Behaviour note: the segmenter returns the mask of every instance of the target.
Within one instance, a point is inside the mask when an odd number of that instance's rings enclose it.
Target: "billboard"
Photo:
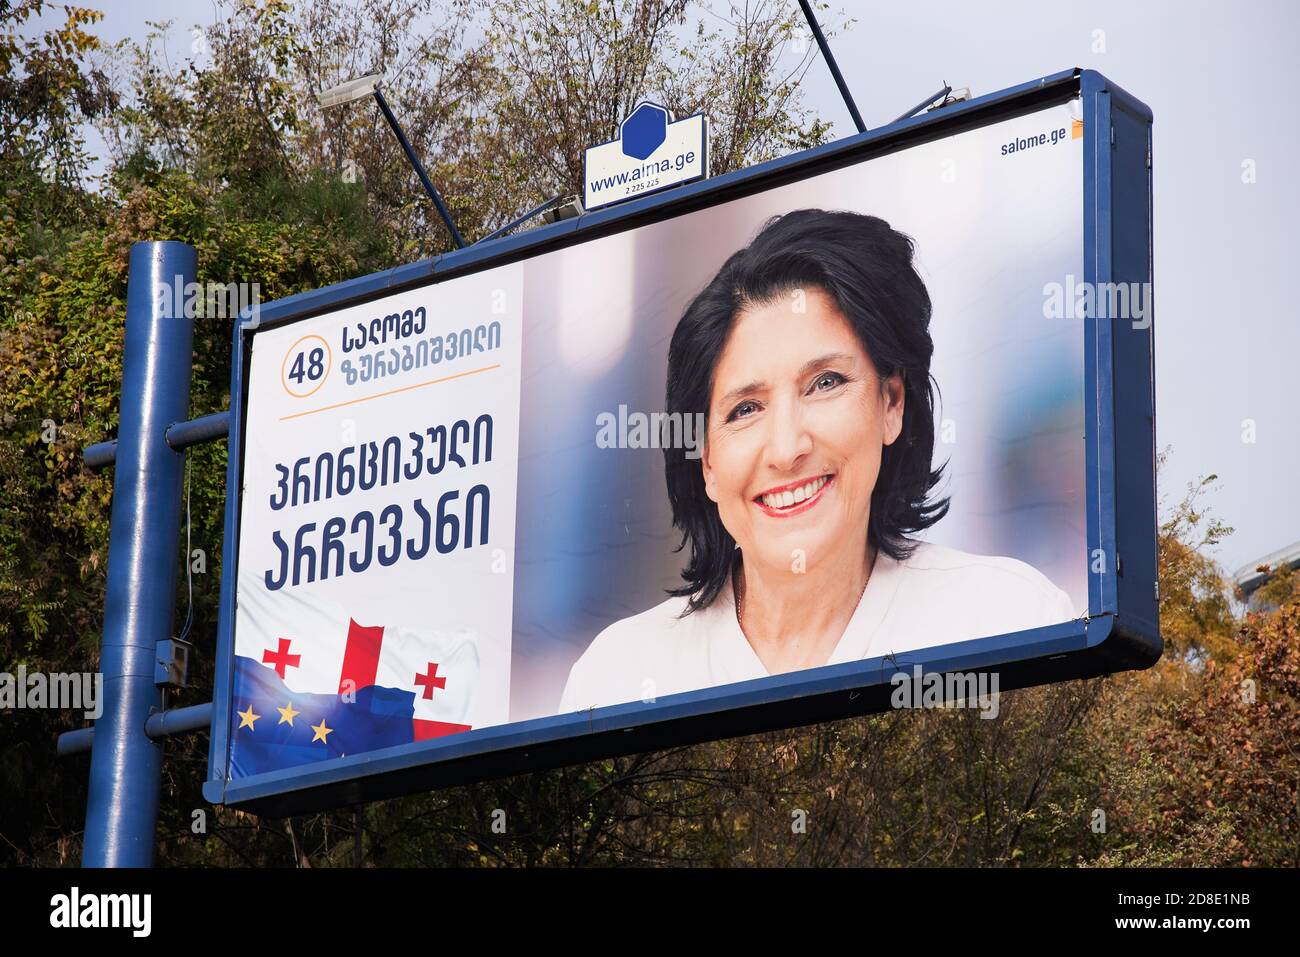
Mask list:
[[[742,173],[270,306],[237,330],[233,391],[242,408],[233,430],[218,685],[208,798],[279,814],[608,754],[883,709],[898,673],[996,672],[1005,688],[1150,664],[1161,651],[1156,620],[1149,232],[1149,112],[1098,75],[1074,71]]]

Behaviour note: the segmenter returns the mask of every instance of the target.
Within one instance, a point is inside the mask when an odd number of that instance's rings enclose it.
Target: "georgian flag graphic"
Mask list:
[[[405,623],[358,621],[344,609],[318,599],[280,592],[263,608],[257,599],[266,593],[250,587],[240,607],[232,736],[232,768],[247,774],[453,734],[472,728],[466,721],[479,675],[479,653],[474,635],[467,631],[449,631]]]

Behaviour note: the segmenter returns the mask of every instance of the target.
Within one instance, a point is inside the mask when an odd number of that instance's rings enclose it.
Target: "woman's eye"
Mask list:
[[[834,388],[846,381],[845,377],[836,372],[825,372],[817,377],[813,384],[813,391],[825,391]]]
[[[727,419],[728,422],[734,421],[740,418],[750,415],[757,410],[757,404],[751,401],[746,401],[737,406],[730,414]]]

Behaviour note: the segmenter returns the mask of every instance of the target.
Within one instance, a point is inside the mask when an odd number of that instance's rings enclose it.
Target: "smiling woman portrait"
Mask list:
[[[793,671],[1061,623],[1076,617],[1069,597],[1033,567],[1014,559],[970,554],[912,538],[944,517],[949,502],[933,494],[944,470],[932,466],[935,430],[930,297],[913,264],[913,241],[876,216],[805,208],[770,220],[748,247],[733,254],[682,315],[670,343],[667,379],[667,412],[706,414],[705,441],[698,459],[683,448],[665,448],[667,493],[687,557],[682,586],[654,608],[606,627],[571,669],[559,712],[637,701]]]

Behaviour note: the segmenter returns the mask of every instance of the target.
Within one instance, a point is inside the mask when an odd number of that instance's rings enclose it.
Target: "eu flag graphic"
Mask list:
[[[296,694],[287,688],[274,669],[244,657],[237,657],[235,677],[235,714],[232,721],[232,775],[246,776],[411,742],[413,738],[414,692],[372,686],[360,689],[353,695],[325,694]]]
[[[233,709],[231,717],[230,775],[244,777],[471,730],[464,720],[477,676],[478,660],[474,644],[461,635],[359,624],[326,603],[303,603],[292,623],[259,621],[261,635],[253,641],[247,632],[235,659]]]

